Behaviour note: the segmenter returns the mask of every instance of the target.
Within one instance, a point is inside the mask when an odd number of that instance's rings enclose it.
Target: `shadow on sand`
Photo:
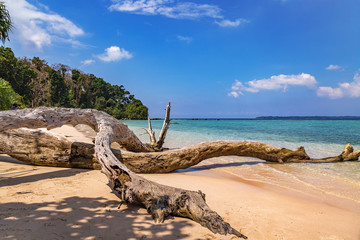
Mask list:
[[[24,183],[34,182],[46,179],[59,178],[64,178],[76,175],[76,174],[89,171],[91,170],[86,169],[70,169],[59,168],[59,170],[55,171],[48,172],[35,174],[30,174],[37,171],[37,166],[24,163],[8,156],[2,155],[0,158],[0,162],[6,162],[20,165],[19,168],[14,169],[13,167],[6,171],[0,171],[0,187],[4,186],[3,180],[6,180],[6,186],[12,186]],[[28,166],[32,166],[32,169],[26,168],[21,168],[22,165]],[[9,170],[11,170],[11,174],[9,174]]]
[[[75,175],[79,173],[89,171],[84,169],[63,169],[55,171],[36,174],[32,173],[33,169],[29,169],[30,165],[26,165],[11,158],[1,156],[0,160],[4,162],[9,162],[19,164],[16,168],[10,167],[11,176],[6,177],[7,171],[0,172],[0,183],[7,183],[0,185],[0,194],[7,194],[8,188],[15,189],[14,194],[14,201],[2,202],[0,196],[0,239],[20,239],[22,240],[33,239],[137,239],[141,240],[148,239],[155,239],[166,240],[190,238],[190,231],[198,224],[185,219],[168,217],[163,224],[155,224],[150,215],[140,205],[134,204],[124,204],[118,210],[119,202],[100,197],[84,197],[74,196],[52,201],[44,201],[38,200],[39,196],[34,197],[33,192],[23,187],[19,187],[18,192],[16,189],[18,185],[54,178],[63,178]],[[205,236],[200,239],[214,239]],[[109,188],[105,184],[104,188]],[[57,191],[62,191],[61,187]],[[213,235],[209,231],[209,236]],[[38,168],[34,165],[34,169]],[[81,184],[77,187],[81,188]],[[89,193],[90,196],[94,195]]]
[[[249,162],[245,161],[241,162],[220,163],[211,163],[207,164],[206,161],[204,161],[200,164],[202,165],[196,165],[185,169],[181,169],[174,171],[177,172],[193,172],[206,170],[218,168],[235,167],[237,167],[247,165],[251,166],[263,163],[265,163],[265,161],[259,160],[257,161],[253,161]]]
[[[165,239],[180,239],[190,236],[181,229],[193,225],[186,220],[176,221],[176,222],[171,219],[167,219],[164,224],[154,224],[150,216],[143,211],[139,211],[141,206],[133,205],[123,206],[119,211],[118,206],[119,202],[106,200],[103,198],[90,198],[70,197],[58,202],[48,202],[28,204],[17,202],[13,202],[0,204],[0,239]]]

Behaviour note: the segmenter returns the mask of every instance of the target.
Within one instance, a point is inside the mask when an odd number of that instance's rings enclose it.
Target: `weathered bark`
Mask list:
[[[150,138],[150,144],[152,147],[156,147],[157,145],[156,137],[155,136],[155,132],[153,131],[150,118],[148,116],[148,121],[149,129],[144,129],[148,134]]]
[[[216,141],[214,142],[207,142],[176,150],[171,150],[163,152],[135,153],[126,151],[122,151],[120,156],[115,150],[114,152],[117,158],[135,172],[142,173],[167,173],[179,169],[185,169],[197,164],[202,161],[212,157],[229,156],[241,156],[258,158],[268,162],[283,163],[323,162],[357,161],[360,155],[360,151],[353,152],[353,147],[349,144],[346,145],[344,150],[339,156],[317,159],[311,159],[306,153],[304,148],[300,147],[294,151],[284,148],[277,148],[264,143],[244,141]]]
[[[33,109],[26,109],[14,111],[0,111],[0,131],[11,129],[15,129],[23,127],[30,128],[44,128],[51,129],[65,125],[70,125],[74,126],[80,124],[84,124],[88,125],[98,133],[98,127],[95,123],[94,114],[96,110],[90,109],[78,109],[52,108],[40,107]],[[140,152],[154,151],[150,148],[141,142],[133,132],[124,124],[114,118],[109,119],[114,127],[114,132],[116,133],[113,137],[112,141],[117,143],[129,151]],[[56,114],[57,111],[64,115]]]
[[[207,227],[213,232],[224,234],[230,233],[241,237],[245,237],[222,220],[220,216],[209,209],[201,192],[188,191],[160,185],[142,178],[134,173],[163,173],[192,166],[205,159],[213,157],[232,155],[254,157],[271,162],[287,163],[292,162],[321,162],[354,161],[358,160],[360,151],[355,152],[350,144],[346,145],[344,150],[339,156],[320,159],[310,159],[302,146],[295,151],[283,148],[277,148],[263,143],[243,141],[220,141],[204,143],[181,149],[158,152],[154,152],[154,148],[144,144],[123,124],[105,113],[94,110],[89,110],[54,108],[38,108],[13,111],[0,112],[0,151],[22,161],[37,165],[90,168],[97,169],[101,167],[116,191],[120,193],[121,199],[126,202],[137,201],[144,205],[155,220],[162,222],[166,216],[171,215],[188,217]],[[95,143],[95,147],[91,144],[72,142],[62,136],[43,130],[17,129],[21,127],[37,128],[44,127],[50,129],[66,124],[76,125],[81,123],[89,125],[98,132]],[[110,144],[112,140],[117,142],[128,151],[110,150]],[[167,131],[166,123],[164,120],[164,125]],[[152,130],[150,122],[149,129]]]
[[[166,112],[163,125],[160,133],[159,136],[157,143],[157,148],[160,149],[161,149],[165,141],[165,136],[166,138],[167,131],[170,125],[170,111],[171,105],[170,107],[170,102],[169,102],[166,108]]]
[[[170,122],[170,108],[171,110],[170,102],[169,102],[165,110],[166,110],[166,112],[163,125],[159,135],[158,140],[156,140],[155,133],[152,128],[151,121],[149,117],[148,116],[148,121],[149,129],[144,129],[149,136],[150,138],[150,145],[154,151],[163,151],[164,149],[162,148],[165,141],[166,135],[169,127],[171,123]]]
[[[136,201],[142,204],[152,216],[155,222],[163,222],[165,217],[171,215],[187,217],[197,222],[206,227],[215,233],[225,234],[232,234],[246,239],[246,237],[226,223],[218,214],[210,209],[205,201],[205,195],[201,192],[190,191],[166,186],[155,183],[145,179],[137,175],[129,169],[115,157],[110,148],[110,143],[114,140],[123,146],[134,151],[148,151],[148,148],[140,142],[137,138],[126,126],[107,114],[96,110],[90,110],[55,108],[48,108],[42,107],[35,109],[29,109],[13,111],[6,111],[0,112],[0,127],[1,131],[15,129],[20,127],[37,128],[45,127],[49,129],[66,124],[76,125],[81,123],[90,125],[98,132],[95,139],[95,155],[101,166],[101,170],[108,178],[112,188],[120,194],[121,200],[130,203]]]
[[[306,153],[304,148],[300,147],[295,151],[283,148],[277,148],[264,143],[247,141],[217,141],[213,142],[208,142],[179,149],[160,152],[152,152],[138,153],[126,151],[112,150],[116,157],[131,170],[137,173],[167,173],[179,169],[184,169],[195,165],[202,161],[212,157],[227,156],[236,156],[255,157],[270,162],[286,163],[317,162],[328,162],[357,161],[360,154],[360,151],[354,152],[351,145],[347,144],[343,152],[339,156],[317,159],[311,159]],[[21,161],[37,165],[55,166],[62,167],[75,167],[97,169],[101,169],[98,161],[93,157],[95,145],[77,142],[71,142],[65,138],[45,130],[31,130],[22,128],[14,130],[0,132],[0,150]]]
[[[77,168],[100,169],[101,167],[94,154],[94,145],[80,142],[72,142],[61,135],[42,129],[38,129],[18,128],[20,129],[6,130],[0,133],[0,153],[7,154],[12,157],[23,162],[35,165],[45,166]]]

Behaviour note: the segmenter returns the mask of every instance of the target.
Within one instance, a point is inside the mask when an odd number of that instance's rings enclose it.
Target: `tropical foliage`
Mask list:
[[[11,86],[8,82],[1,78],[0,79],[0,110],[7,110],[11,108],[12,104],[16,102],[16,103],[21,102],[21,96],[14,91]]]
[[[82,108],[94,108],[104,111],[117,118],[140,119],[147,119],[148,111],[147,107],[143,105],[141,101],[137,99],[126,90],[123,85],[112,85],[99,78],[92,74],[86,74],[77,69],[73,69],[66,65],[60,64],[49,66],[47,62],[37,57],[31,59],[25,58],[20,59],[16,58],[10,48],[0,47],[0,77],[7,81],[10,85],[14,92],[21,96],[23,105],[31,107],[44,106],[52,106]]]
[[[7,40],[9,40],[9,34],[8,34],[12,29],[13,27],[9,13],[5,6],[4,2],[0,2],[0,39],[3,43]]]

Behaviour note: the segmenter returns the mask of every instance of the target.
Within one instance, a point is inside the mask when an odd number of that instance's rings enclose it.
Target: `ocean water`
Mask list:
[[[347,143],[351,143],[356,149],[360,149],[360,120],[194,120],[173,120],[172,123],[179,123],[170,125],[165,144],[165,147],[175,148],[182,147],[206,141],[223,140],[248,140],[265,142],[280,147],[295,148],[300,146],[304,146],[309,154],[314,157],[325,157],[339,154]],[[138,136],[144,132],[143,128],[148,128],[147,121],[124,121]],[[156,133],[159,133],[163,122],[160,120],[152,120],[152,126]],[[144,141],[148,141],[148,136],[139,136]]]
[[[172,120],[172,124],[169,128],[164,146],[170,148],[179,148],[207,141],[226,140],[247,140],[264,142],[274,146],[295,149],[300,146],[304,146],[308,155],[314,158],[319,158],[339,155],[347,143],[351,143],[355,150],[360,150],[360,120]],[[311,195],[331,196],[360,204],[360,161],[340,163],[316,163],[268,164],[258,159],[230,156],[210,159],[202,162],[195,166],[182,171],[192,174],[209,168],[236,176],[247,180],[268,183]],[[145,142],[149,141],[148,135],[144,134],[144,128],[148,128],[147,121],[133,121],[122,121]],[[159,134],[163,121],[156,120],[151,122],[154,131]]]

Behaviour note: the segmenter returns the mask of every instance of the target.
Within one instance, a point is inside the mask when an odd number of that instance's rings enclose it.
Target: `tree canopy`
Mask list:
[[[17,102],[21,102],[21,96],[14,91],[11,86],[8,82],[1,78],[0,79],[0,110],[9,110],[13,103]]]
[[[87,74],[60,63],[49,67],[47,62],[37,57],[33,57],[32,59],[24,58],[19,59],[15,57],[12,49],[0,46],[0,77],[9,83],[14,92],[21,96],[23,106],[28,107],[48,106],[82,108],[94,108],[105,112],[117,118],[138,119],[146,119],[148,115],[148,108],[142,104],[142,102],[134,97],[123,85],[113,85],[92,74]]]

